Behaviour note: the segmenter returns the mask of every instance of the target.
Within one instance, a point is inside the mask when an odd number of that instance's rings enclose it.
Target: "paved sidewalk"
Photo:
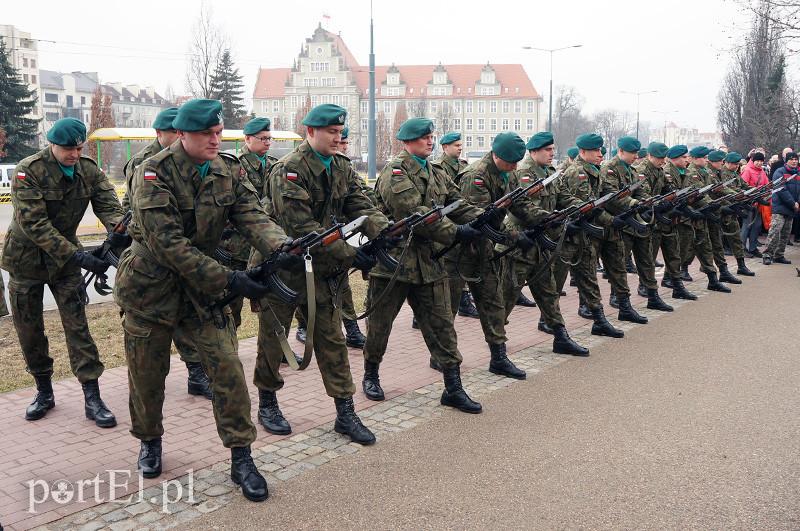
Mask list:
[[[100,381],[105,401],[118,417],[119,426],[110,430],[99,429],[84,418],[80,386],[73,378],[54,383],[57,406],[40,422],[27,422],[21,417],[34,392],[32,387],[0,396],[0,421],[4,427],[3,438],[4,452],[0,457],[0,467],[10,472],[0,479],[0,522],[8,528],[27,529],[58,520],[71,526],[68,516],[79,512],[90,527],[97,528],[86,515],[99,499],[109,500],[109,471],[116,471],[117,483],[127,484],[125,474],[131,474],[130,487],[135,492],[135,463],[139,443],[128,433],[130,423],[127,406],[127,379],[125,366],[106,371]],[[185,393],[185,370],[178,358],[173,358],[171,372],[167,380],[165,409],[164,472],[160,478],[143,481],[148,493],[159,493],[163,481],[180,477],[185,484],[187,471],[219,476],[219,471],[226,470],[229,453],[218,440],[209,401]],[[295,372],[285,369],[286,385],[279,395],[283,411],[292,424],[295,436],[290,440],[267,434],[261,427],[254,448],[265,447],[258,455],[266,456],[301,442],[296,438],[324,436],[330,452],[342,447],[344,454],[358,450],[342,436],[313,430],[330,422],[336,417],[332,399],[326,396],[316,367],[313,363],[305,372]],[[436,412],[441,376],[427,367],[428,353],[420,334],[410,328],[410,309],[404,308],[397,320],[382,371],[387,399],[397,398],[408,401],[409,393],[418,392],[428,396],[430,411]],[[528,366],[534,370],[566,358],[550,354],[551,337],[537,331],[538,309],[516,307],[508,329],[510,354],[534,348],[540,361]],[[457,317],[459,345],[464,357],[463,373],[477,368],[467,381],[478,382],[490,391],[511,382],[493,376],[484,370],[489,358],[478,321]],[[560,299],[569,330],[588,345],[597,338],[588,335],[587,322],[576,315],[577,297],[574,288],[567,288],[568,296]],[[40,480],[53,490],[48,500],[35,505],[35,513],[29,511],[31,489],[28,482]],[[255,357],[255,338],[240,342],[240,354],[247,374],[252,374]],[[359,390],[355,397],[358,410],[371,408],[379,415],[383,408],[398,406],[393,400],[383,404],[366,401]],[[360,382],[363,370],[360,352],[351,350],[351,363],[355,381]],[[130,523],[123,516],[132,514],[129,507],[126,513],[104,520],[104,525],[118,523],[114,528],[124,529]],[[105,482],[94,492],[95,484],[85,484],[80,497],[77,486],[80,480],[90,480],[99,474]],[[96,514],[108,514],[120,508],[106,502],[97,508]],[[277,455],[285,461],[263,469],[270,472],[287,467],[286,456]],[[689,288],[698,293],[706,282],[703,276]],[[33,491],[37,501],[44,498],[44,486],[40,484]],[[55,491],[65,496],[72,492],[73,499],[68,503],[58,500]],[[130,492],[116,488],[116,497],[126,498]],[[605,301],[608,296],[608,283],[601,281]],[[253,404],[257,403],[255,388],[250,385]],[[396,417],[394,427],[410,420]],[[642,299],[634,295],[634,304],[642,306]],[[628,275],[635,292],[635,275]],[[261,464],[276,463],[273,456]],[[286,479],[299,471],[276,478]],[[609,316],[615,315],[615,310],[607,308]],[[638,326],[626,324],[625,329]]]

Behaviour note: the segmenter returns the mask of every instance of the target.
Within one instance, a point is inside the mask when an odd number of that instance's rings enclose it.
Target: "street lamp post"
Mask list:
[[[372,0],[370,3],[370,44],[369,67],[369,97],[368,150],[368,179],[373,182],[376,177],[376,127],[375,104],[375,66],[374,43],[373,21],[372,8]]]
[[[657,110],[653,110],[652,112],[660,114],[663,114],[664,118],[663,139],[665,143],[667,142],[666,133],[668,117],[671,114],[679,112],[678,110],[671,110],[667,111]]]
[[[640,111],[640,96],[644,94],[650,94],[657,93],[659,90],[652,90],[648,91],[620,91],[621,93],[636,96],[636,115],[637,113],[636,122],[636,135],[637,141],[639,138]]]
[[[549,91],[549,98],[548,131],[552,132],[553,97],[553,53],[555,52],[572,48],[579,48],[583,46],[581,44],[577,44],[554,49],[546,48],[541,48],[529,46],[523,46],[522,48],[526,50],[531,50],[547,52],[550,54],[550,68]]]

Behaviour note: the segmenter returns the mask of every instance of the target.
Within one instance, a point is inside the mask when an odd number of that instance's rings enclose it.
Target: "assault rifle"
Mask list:
[[[116,268],[119,263],[119,257],[125,248],[114,247],[113,242],[114,234],[118,234],[125,235],[129,224],[132,218],[132,212],[129,210],[107,235],[102,244],[91,252],[92,255]],[[81,303],[85,306],[89,303],[89,299],[87,289],[91,281],[94,280],[94,288],[97,293],[104,296],[112,293],[113,289],[108,283],[108,278],[106,274],[97,275],[89,271],[83,274],[83,282],[78,285],[77,289]]]

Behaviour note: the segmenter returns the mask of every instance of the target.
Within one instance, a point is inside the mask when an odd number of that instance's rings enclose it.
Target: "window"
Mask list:
[[[332,95],[331,98],[331,103],[335,104],[336,105],[340,105],[340,96],[338,95]]]
[[[527,119],[526,122],[526,129],[530,131],[532,131],[534,128],[534,120],[532,119]]]
[[[468,148],[472,147],[473,143],[473,141],[472,136],[466,136],[465,139],[465,143],[467,148]]]
[[[399,87],[389,87],[387,90],[387,95],[390,96],[400,96],[401,94],[401,88]]]
[[[393,85],[397,85],[400,81],[400,77],[399,73],[390,73],[392,74],[387,74],[387,84]]]
[[[461,101],[459,100],[455,100],[457,101],[453,101],[453,112],[457,114],[460,114],[461,112]]]
[[[449,102],[446,100],[445,100],[441,102],[441,106],[442,110],[443,113],[447,113],[449,110]]]
[[[472,129],[473,131],[473,121],[471,118],[467,118],[469,119],[466,119],[466,129],[471,131]]]
[[[453,129],[458,130],[462,129],[461,128],[461,119],[456,118],[456,119],[453,120]]]
[[[23,58],[23,67],[28,67],[28,58]]]
[[[497,113],[497,101],[492,100],[491,102],[490,100],[490,113]]]
[[[347,95],[342,95],[340,98],[341,106],[346,107],[348,106],[349,100]]]
[[[320,98],[322,103],[324,104],[331,103],[329,95],[322,95]]]
[[[485,101],[481,100],[477,102],[477,113],[479,114],[483,114],[486,112],[485,109]]]
[[[32,73],[31,78],[31,83],[35,85],[36,83],[37,85],[37,75],[33,75]]]
[[[318,82],[318,78],[305,78],[304,81],[304,86],[307,87],[316,87]]]
[[[496,92],[494,87],[480,87],[479,92],[480,95],[496,95]]]
[[[85,96],[81,96],[81,105],[85,105],[86,103],[86,98]]]
[[[485,146],[484,141],[485,143],[485,138],[482,136],[478,136],[477,139],[477,147],[482,148]]]
[[[74,106],[73,97],[72,95],[67,95],[66,98],[66,105],[68,108],[72,108]]]
[[[268,101],[264,100],[263,102],[262,100],[262,112],[266,113],[268,110]]]
[[[473,111],[473,101],[471,100],[467,100],[466,103],[466,108],[465,112],[468,113],[472,113]]]
[[[311,98],[311,106],[313,107],[317,105],[318,105],[318,96],[314,95],[312,95]]]
[[[515,100],[514,103],[514,113],[521,113],[521,101],[519,100]]]
[[[505,115],[506,114],[510,112],[510,103],[508,100],[504,100],[502,103],[502,111]]]
[[[435,86],[432,90],[432,95],[444,96],[449,94],[449,91],[447,87]]]
[[[437,102],[435,101],[430,101],[430,112],[431,114],[435,114],[437,111]]]
[[[528,113],[534,113],[534,101],[532,100],[528,100],[526,103],[527,114]]]
[[[445,84],[447,81],[447,76],[446,72],[435,72],[434,75],[434,84]]]
[[[477,130],[480,131],[484,131],[485,129],[485,119],[481,118],[480,117],[477,121]]]
[[[501,129],[506,132],[509,128],[509,120],[507,119],[503,119],[502,121],[502,125]]]
[[[29,78],[28,74],[23,74],[23,81],[27,84],[29,82]]]
[[[291,96],[290,103],[291,101],[291,107],[292,109],[296,109],[297,107],[297,96]]]
[[[59,113],[55,112],[48,112],[46,113],[45,114],[45,119],[50,122],[54,122],[58,120],[59,118]]]
[[[360,110],[361,114],[365,114],[369,112],[368,107],[368,100],[366,101],[361,101],[360,104]]]
[[[368,124],[368,119],[361,119],[361,130],[362,134],[366,134],[366,133],[368,130],[369,125]]]
[[[280,100],[277,100],[277,99],[273,101],[273,112],[275,113],[279,112],[280,108]]]
[[[384,101],[383,104],[383,111],[385,115],[387,115],[391,113],[391,102],[389,101]]]
[[[520,131],[521,127],[521,120],[519,119],[515,119],[514,122],[514,130],[516,131]]]
[[[34,59],[30,59],[30,67],[32,68],[36,68],[36,60]]]
[[[310,64],[311,68],[311,72],[326,72],[330,71],[330,64],[327,62],[311,62]]]
[[[490,122],[490,130],[492,131],[496,131],[497,129],[497,119],[491,119]]]
[[[328,78],[321,78],[320,81],[320,86],[327,87],[331,87],[336,86],[336,78],[334,77],[330,77]]]

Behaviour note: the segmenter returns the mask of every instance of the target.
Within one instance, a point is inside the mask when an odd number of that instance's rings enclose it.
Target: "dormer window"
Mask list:
[[[446,72],[434,72],[433,81],[434,84],[446,84],[447,82],[447,76]]]
[[[480,81],[481,84],[492,85],[496,84],[496,78],[494,69],[493,69],[488,62],[483,68],[481,72],[481,76]]]
[[[400,74],[398,73],[391,73],[387,74],[387,84],[394,85],[398,85],[400,82]]]

